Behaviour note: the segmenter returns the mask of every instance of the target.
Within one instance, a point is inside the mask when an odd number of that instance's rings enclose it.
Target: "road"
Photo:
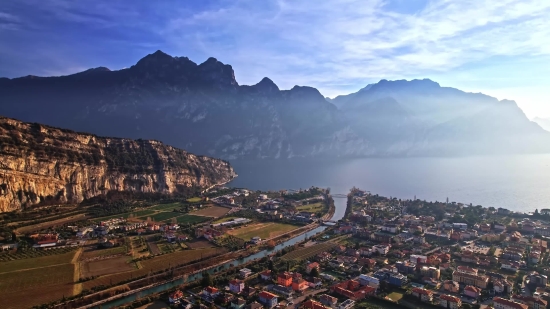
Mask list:
[[[307,296],[314,295],[325,292],[328,290],[324,288],[322,289],[308,289],[302,296],[288,300],[291,301],[294,303],[294,308],[297,309],[299,308],[301,303],[304,301]]]

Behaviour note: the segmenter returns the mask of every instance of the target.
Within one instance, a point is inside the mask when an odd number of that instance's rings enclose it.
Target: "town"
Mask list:
[[[80,291],[79,297],[64,295],[65,303],[57,299],[49,304],[69,307],[106,304],[102,293],[115,297],[129,295],[135,290],[172,282],[181,283],[132,301],[126,308],[250,308],[335,309],[366,308],[450,308],[545,309],[550,299],[547,239],[550,234],[550,209],[529,213],[515,213],[503,208],[488,208],[451,202],[431,202],[383,197],[355,188],[348,194],[344,217],[333,222],[334,202],[329,189],[312,188],[294,191],[263,192],[220,187],[203,197],[191,198],[184,202],[161,204],[91,221],[65,223],[37,231],[24,227],[22,231],[30,231],[16,241],[2,244],[0,271],[8,275],[7,264],[28,260],[70,257],[79,277],[72,288]],[[58,282],[49,282],[55,290],[65,291]]]

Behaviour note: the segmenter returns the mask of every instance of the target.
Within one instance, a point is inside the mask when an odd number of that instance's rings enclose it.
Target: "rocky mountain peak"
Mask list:
[[[275,91],[279,91],[279,89],[277,85],[270,79],[266,77],[264,77],[260,82],[253,86],[256,88],[262,91],[266,91],[268,92]]]
[[[222,63],[215,58],[211,57],[204,62],[199,65],[198,68],[200,76],[206,81],[218,83],[224,85],[238,86],[234,73],[232,66]]]

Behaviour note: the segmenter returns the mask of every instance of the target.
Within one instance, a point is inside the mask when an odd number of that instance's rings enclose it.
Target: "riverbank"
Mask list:
[[[85,308],[100,308],[104,309],[113,308],[152,294],[162,293],[178,286],[190,284],[202,279],[202,274],[206,272],[218,275],[222,274],[235,267],[242,267],[261,258],[267,257],[280,251],[288,247],[293,246],[307,240],[310,237],[318,234],[324,231],[327,227],[318,226],[318,224],[312,224],[303,228],[299,234],[288,240],[271,248],[254,253],[244,257],[241,254],[247,250],[240,250],[226,254],[223,262],[208,266],[159,282],[145,286],[140,287],[118,295],[86,305]],[[58,308],[69,308],[62,306],[58,306]],[[167,275],[165,273],[156,276]],[[196,264],[208,262],[204,261]],[[132,282],[127,285],[132,286]],[[228,259],[229,255],[232,258]]]

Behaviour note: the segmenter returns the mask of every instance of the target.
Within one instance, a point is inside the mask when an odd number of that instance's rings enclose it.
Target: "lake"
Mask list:
[[[345,194],[354,186],[377,194],[405,199],[417,198],[432,201],[445,201],[447,197],[452,201],[488,207],[503,207],[515,211],[527,212],[543,208],[550,208],[550,154],[538,155],[446,158],[372,158],[325,160],[317,159],[269,160],[245,161],[230,161],[239,176],[228,185],[258,190],[271,190],[307,188],[311,186],[330,187],[332,192]],[[345,199],[336,199],[337,211],[334,217],[341,217],[345,207]]]

